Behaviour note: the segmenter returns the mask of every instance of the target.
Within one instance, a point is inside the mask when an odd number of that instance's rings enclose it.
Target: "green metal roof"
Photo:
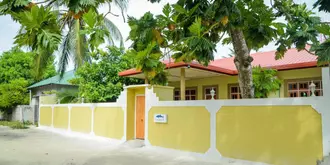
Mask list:
[[[63,79],[60,79],[60,75],[57,75],[53,77],[43,80],[32,85],[27,88],[29,89],[38,87],[52,84],[65,85],[73,85],[68,82],[68,81],[74,78],[75,78],[74,72],[75,74],[74,70],[66,72],[65,72],[62,78]]]

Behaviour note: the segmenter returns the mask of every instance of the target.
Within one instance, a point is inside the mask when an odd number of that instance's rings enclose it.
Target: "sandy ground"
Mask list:
[[[145,147],[141,147],[135,143],[128,143],[119,145],[106,141],[95,140],[69,137],[41,130],[37,128],[32,128],[25,130],[13,130],[9,128],[0,126],[0,165],[134,165],[215,165],[261,165],[261,163],[255,163],[244,161],[224,158],[216,162],[211,162],[202,158],[189,155],[185,152],[176,152]]]

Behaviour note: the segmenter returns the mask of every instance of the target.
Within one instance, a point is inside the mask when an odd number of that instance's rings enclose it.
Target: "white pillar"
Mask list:
[[[71,132],[71,111],[72,107],[70,106],[68,106],[68,131]]]
[[[29,90],[29,105],[33,105],[31,104],[32,102],[32,92],[33,91]]]
[[[95,135],[94,130],[94,120],[95,106],[93,105],[90,107],[91,111],[91,130],[90,134],[94,136]]]
[[[323,92],[323,96],[328,97],[330,98],[330,68],[328,67],[323,67],[322,70],[322,80]]]

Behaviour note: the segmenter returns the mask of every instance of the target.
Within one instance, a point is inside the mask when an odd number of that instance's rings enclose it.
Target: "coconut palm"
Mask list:
[[[49,60],[49,57],[57,51],[60,56],[58,63],[58,70],[62,75],[67,67],[70,59],[72,59],[76,68],[80,67],[83,63],[92,61],[90,56],[101,51],[98,47],[103,43],[107,43],[113,45],[114,41],[120,41],[121,47],[123,44],[123,38],[118,28],[106,16],[109,14],[116,15],[111,12],[111,8],[113,4],[120,8],[124,12],[127,8],[128,0],[46,0],[42,2],[38,2],[34,3],[29,0],[5,0],[0,3],[0,15],[9,14],[22,25],[21,29],[15,38],[15,43],[21,46],[26,46],[37,54],[35,61],[37,73],[41,74]],[[104,4],[109,5],[109,11],[105,14],[99,13],[97,9]]]

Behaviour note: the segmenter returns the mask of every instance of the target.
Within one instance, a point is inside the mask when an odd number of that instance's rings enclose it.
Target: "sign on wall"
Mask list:
[[[167,123],[167,114],[154,114],[154,122],[157,123]]]

